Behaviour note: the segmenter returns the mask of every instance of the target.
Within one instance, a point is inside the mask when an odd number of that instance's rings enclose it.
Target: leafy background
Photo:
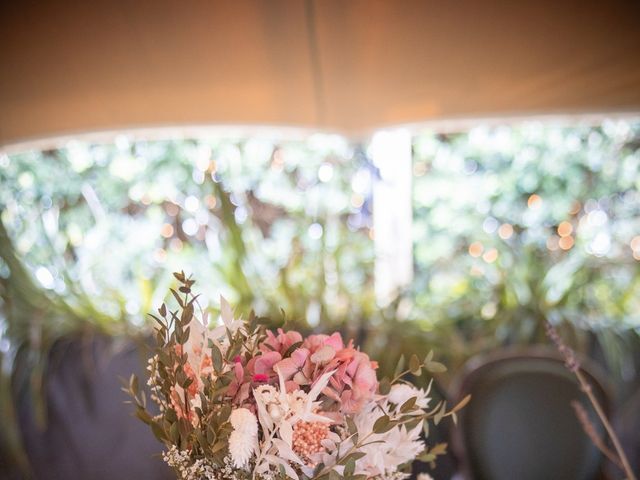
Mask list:
[[[367,144],[352,144],[338,136],[319,134],[292,139],[275,135],[232,135],[161,141],[118,136],[111,145],[71,141],[61,149],[0,155],[0,358],[2,365],[1,414],[8,419],[12,415],[9,381],[19,375],[37,389],[46,374],[47,352],[60,338],[92,330],[116,336],[136,336],[150,326],[144,314],[162,302],[175,270],[191,272],[198,281],[195,288],[214,303],[220,292],[244,312],[254,307],[259,314],[279,318],[283,309],[290,325],[305,331],[339,329],[361,342],[388,374],[401,354],[425,353],[432,349],[456,371],[471,356],[506,346],[545,342],[542,326],[546,318],[559,325],[569,342],[607,367],[623,398],[638,377],[640,314],[640,120],[608,120],[596,125],[558,125],[538,122],[478,127],[460,133],[417,132],[413,138],[414,283],[390,305],[380,309],[374,295],[374,254],[372,222],[372,189],[379,176],[367,155]],[[18,369],[15,359],[26,351],[27,367]],[[452,376],[440,379],[445,386]]]

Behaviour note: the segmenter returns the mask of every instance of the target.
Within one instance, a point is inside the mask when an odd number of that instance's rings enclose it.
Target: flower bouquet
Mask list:
[[[406,371],[401,365],[394,379],[378,381],[376,374],[377,364],[350,342],[345,344],[340,334],[303,336],[295,331],[268,331],[264,320],[251,313],[246,320],[236,319],[228,303],[221,298],[221,325],[210,329],[207,315],[192,292],[193,281],[181,272],[174,274],[180,285],[177,291],[172,289],[178,308],[171,312],[164,303],[155,315],[157,348],[148,365],[150,397],[160,410],[148,411],[145,392],[134,375],[125,388],[136,407],[136,414],[167,447],[162,457],[181,479],[354,479],[398,479],[407,477],[406,470],[415,458],[431,463],[447,449],[445,443],[428,447],[422,439],[428,435],[429,422],[437,423],[446,416],[456,418],[456,412],[466,404],[468,398],[449,411],[443,401],[432,405],[428,390],[418,389],[403,379],[409,374],[421,375],[423,369],[435,372],[444,370],[444,366],[432,360],[431,352],[423,362],[413,355]]]

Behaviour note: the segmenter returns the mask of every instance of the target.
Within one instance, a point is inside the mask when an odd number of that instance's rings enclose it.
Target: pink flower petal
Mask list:
[[[298,372],[299,368],[298,366],[292,358],[285,358],[274,365],[274,370],[278,371],[282,375],[285,380],[288,380]]]
[[[320,364],[324,364],[328,362],[334,358],[336,354],[336,350],[331,346],[325,345],[312,354],[310,358],[312,362]]]
[[[280,353],[276,352],[267,352],[260,356],[251,360],[255,360],[254,366],[254,374],[271,374],[273,371],[273,366],[282,359]]]
[[[295,363],[297,366],[302,367],[306,361],[310,354],[309,350],[305,348],[298,348],[291,354],[291,358]]]

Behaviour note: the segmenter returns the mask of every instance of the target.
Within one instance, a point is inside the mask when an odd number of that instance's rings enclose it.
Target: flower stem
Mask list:
[[[619,440],[613,428],[607,418],[599,402],[593,393],[591,386],[580,370],[576,370],[575,374],[580,384],[583,391],[589,399],[614,446],[628,480],[637,480],[632,470],[628,460]]]

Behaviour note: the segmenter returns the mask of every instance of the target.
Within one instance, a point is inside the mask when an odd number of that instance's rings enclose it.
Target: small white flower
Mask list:
[[[434,480],[432,476],[426,473],[419,473],[417,476],[417,480]]]
[[[269,414],[276,424],[281,418],[283,414],[282,410],[279,405],[273,403],[269,405],[268,410]]]
[[[247,466],[252,455],[256,452],[258,444],[258,426],[256,417],[251,411],[245,408],[239,408],[232,411],[229,420],[234,429],[229,438],[229,449],[235,468],[243,468]]]
[[[392,386],[387,398],[389,402],[393,403],[400,406],[412,397],[416,397],[416,405],[420,408],[425,408],[428,406],[429,400],[425,391],[404,383],[399,383]]]

